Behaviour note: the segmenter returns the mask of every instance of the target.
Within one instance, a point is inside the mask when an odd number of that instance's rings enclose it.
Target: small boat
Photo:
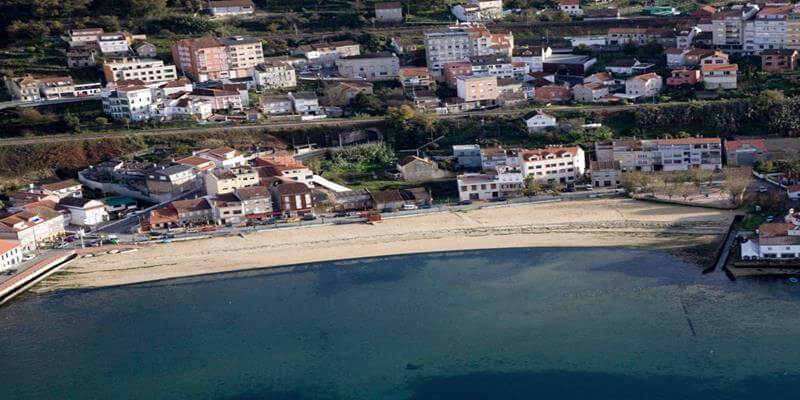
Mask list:
[[[796,277],[790,277],[789,279],[788,277],[788,282],[794,284],[800,282],[800,280]]]

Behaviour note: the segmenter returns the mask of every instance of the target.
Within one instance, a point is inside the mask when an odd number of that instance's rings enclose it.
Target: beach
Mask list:
[[[628,199],[594,199],[497,207],[459,212],[444,212],[398,218],[389,218],[375,224],[328,225],[270,230],[237,236],[142,246],[138,252],[77,259],[62,272],[41,283],[35,290],[41,292],[64,289],[102,287],[249,269],[283,266],[304,263],[416,253],[481,249],[528,247],[609,247],[618,246],[672,249],[706,243],[718,238],[727,228],[734,212],[645,202]]]

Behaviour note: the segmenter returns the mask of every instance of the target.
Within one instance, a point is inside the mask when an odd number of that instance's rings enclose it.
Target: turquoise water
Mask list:
[[[103,289],[30,296],[0,309],[0,398],[9,399],[667,399],[797,399],[800,388],[800,288],[778,280],[741,280],[731,283],[720,273],[701,275],[698,268],[664,253],[625,249],[516,249],[403,256],[320,264]]]

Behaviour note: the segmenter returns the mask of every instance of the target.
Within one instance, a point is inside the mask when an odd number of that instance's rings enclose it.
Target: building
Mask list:
[[[280,95],[282,96],[262,96],[260,100],[261,109],[263,113],[269,116],[278,115],[285,115],[293,113],[292,97]]]
[[[60,213],[52,208],[40,206],[27,209],[5,217],[0,220],[0,239],[18,241],[23,251],[31,251],[46,243],[54,241],[58,237],[64,234],[64,216]]]
[[[197,188],[196,179],[197,175],[192,166],[184,165],[172,165],[168,166],[156,166],[145,171],[146,185],[148,191],[152,197],[156,198],[169,199],[192,191]]]
[[[575,101],[583,103],[590,103],[597,102],[609,95],[609,90],[608,86],[600,82],[594,82],[590,83],[580,84],[573,86],[572,90]]]
[[[93,47],[87,46],[85,47],[78,47],[69,49],[66,54],[67,60],[67,64],[69,68],[79,69],[97,66],[98,58],[97,50]]]
[[[557,122],[556,117],[545,113],[540,110],[536,110],[535,114],[525,119],[525,123],[528,131],[530,133],[538,132],[544,130],[549,127],[557,127]]]
[[[104,114],[109,115],[116,120],[121,120],[126,119],[132,122],[137,122],[149,119],[151,114],[151,105],[154,101],[152,90],[141,81],[130,81],[128,82],[121,82],[117,85],[109,85],[103,89],[101,96]]]
[[[650,63],[643,63],[635,59],[623,59],[611,62],[606,65],[605,70],[613,74],[624,75],[642,74],[654,67],[654,64]]]
[[[543,71],[543,63],[547,58],[552,56],[552,49],[548,46],[527,46],[523,47],[518,47],[513,49],[512,58],[512,62],[525,62],[529,67],[530,72],[539,72]]]
[[[335,65],[335,61],[340,58],[360,55],[360,48],[359,44],[351,40],[333,42],[318,44],[305,45],[298,48],[297,52],[302,55],[307,59],[309,64],[330,67]]]
[[[370,191],[369,194],[371,198],[373,208],[380,211],[389,212],[400,210],[406,203],[406,201],[399,190],[395,189],[389,189],[391,190]]]
[[[173,160],[177,164],[186,165],[192,167],[198,174],[207,172],[217,168],[214,162],[205,158],[199,157],[195,155],[189,156]]]
[[[163,60],[148,59],[125,58],[118,60],[103,63],[103,73],[107,82],[116,82],[122,80],[140,80],[146,83],[172,81],[177,79],[177,73],[175,65],[164,65]]]
[[[701,66],[702,78],[705,88],[709,90],[722,89],[736,89],[737,85],[737,80],[738,64],[704,65]]]
[[[24,75],[26,76],[9,78],[10,77],[4,77],[5,85],[9,93],[13,99],[25,102],[35,102],[43,100],[40,93],[40,82],[31,75]]]
[[[245,36],[232,36],[219,38],[219,40],[225,47],[228,66],[228,78],[232,79],[248,77],[253,77],[256,66],[264,63],[264,58],[262,45],[260,38]]]
[[[484,201],[502,198],[512,197],[520,194],[524,186],[524,178],[520,170],[512,172],[499,173],[492,171],[485,173],[468,173],[457,176],[457,183],[460,201],[471,201],[480,200]]]
[[[136,40],[132,46],[132,48],[137,57],[144,58],[152,58],[156,57],[157,53],[157,47],[153,44],[149,42],[141,40]]]
[[[635,170],[648,172],[659,171],[684,171],[694,167],[706,170],[719,170],[722,166],[722,144],[720,138],[684,138],[682,139],[624,140],[595,143],[595,152],[598,161],[619,161],[622,171],[631,171]]]
[[[619,161],[591,161],[590,164],[589,173],[593,187],[616,187],[620,185],[621,171],[621,167]]]
[[[216,80],[252,77],[256,66],[264,62],[263,51],[260,40],[253,37],[233,36],[220,38],[208,37],[178,40],[172,46],[173,59],[176,64],[177,68],[197,82],[204,82],[210,80]]]
[[[497,78],[493,76],[459,76],[457,79],[457,93],[458,97],[468,102],[495,101],[498,97],[499,93],[497,89]]]
[[[744,43],[744,50],[747,52],[757,54],[769,49],[780,49],[785,47],[788,21],[788,16],[795,6],[791,4],[785,4],[765,3],[760,9],[753,19],[745,24]]]
[[[469,61],[472,67],[472,75],[489,75],[497,77],[499,79],[510,79],[515,77],[515,71],[510,57],[506,55],[485,55],[481,56],[473,56],[469,57]]]
[[[216,170],[205,175],[205,184],[206,194],[214,196],[228,193],[232,193],[237,189],[254,186],[258,186],[260,183],[258,171],[249,167],[236,167],[225,170]]]
[[[760,225],[757,230],[758,237],[741,242],[741,258],[746,261],[767,260],[785,260],[796,261],[800,256],[800,231],[796,225],[797,221],[791,213],[786,219],[786,222],[779,222],[765,223]]]
[[[131,36],[122,32],[112,32],[110,33],[102,33],[97,36],[97,45],[102,55],[125,55],[129,53],[132,40]]]
[[[71,47],[81,47],[95,44],[97,42],[98,36],[104,33],[104,30],[101,28],[88,28],[84,29],[72,29],[68,31],[68,42]]]
[[[40,192],[46,196],[55,196],[60,199],[71,197],[77,197],[79,198],[83,196],[83,188],[81,183],[74,179],[69,179],[56,182],[43,184],[40,187]]]
[[[711,16],[712,22],[712,43],[714,47],[731,51],[740,51],[744,50],[746,25],[752,26],[752,22],[759,11],[759,6],[754,4],[748,4],[746,5],[737,5],[730,8],[718,11]]]
[[[273,203],[277,207],[277,211],[284,217],[295,217],[313,213],[315,205],[311,191],[306,185],[298,182],[285,182],[270,187],[270,191]]]
[[[663,78],[659,75],[653,72],[632,77],[626,80],[625,87],[625,91],[626,95],[634,98],[647,97],[651,97],[657,95],[661,91],[663,83]]]
[[[267,90],[287,88],[294,88],[297,84],[295,69],[290,64],[283,62],[266,62],[256,66],[253,75],[253,79],[258,90]]]
[[[575,146],[573,147],[554,146],[531,150],[525,150],[521,152],[522,162],[522,172],[525,177],[532,176],[535,181],[542,183],[549,183],[556,182],[562,184],[570,184],[574,182],[585,174],[586,166],[584,151],[579,147]]]
[[[294,113],[302,115],[324,116],[324,110],[320,107],[318,98],[314,92],[300,92],[294,93],[290,92],[289,96],[292,100],[292,104]]]
[[[277,177],[285,181],[291,181],[303,183],[310,188],[314,188],[313,177],[313,172],[307,167],[296,161],[291,157],[273,157],[262,156],[254,159],[253,164],[259,171],[259,177],[272,176]]]
[[[597,61],[596,59],[585,55],[571,54],[554,54],[546,58],[543,62],[543,73],[569,77],[570,76],[583,78],[589,70]]]
[[[204,225],[204,224],[213,223],[213,210],[209,202],[206,198],[201,197],[197,198],[176,201],[172,201],[167,208],[174,210],[178,223],[183,226]]]
[[[479,145],[476,144],[472,145],[453,145],[453,155],[459,168],[474,169],[478,169],[482,167],[482,163],[481,150]]]
[[[234,112],[243,110],[244,106],[241,93],[237,90],[231,89],[205,88],[195,88],[188,95],[189,98],[195,100],[203,100],[211,103],[211,111],[223,111]]]
[[[451,87],[455,87],[457,83],[457,78],[461,76],[472,76],[472,65],[468,62],[451,62],[443,65],[442,69],[442,73],[444,77],[445,84]]]
[[[238,189],[232,193],[222,194],[208,200],[212,206],[214,219],[217,224],[229,225],[232,224],[239,224],[248,220],[263,220],[273,217],[272,199],[268,188],[263,186],[256,186]]]
[[[489,21],[499,19],[503,17],[503,2],[500,0],[469,0],[468,4],[457,4],[451,8],[451,12],[460,22],[468,22]]]
[[[376,2],[374,5],[374,10],[377,22],[399,22],[403,21],[402,3],[398,1],[399,2]]]
[[[598,8],[588,9],[583,11],[583,19],[587,21],[600,20],[612,20],[620,18],[620,14],[619,9],[610,7],[608,8]]]
[[[70,215],[69,223],[72,225],[88,227],[93,227],[102,223],[109,221],[110,217],[106,210],[105,205],[102,201],[75,197],[67,197],[60,200],[58,206],[68,211]]]
[[[667,78],[666,83],[669,86],[677,86],[688,85],[692,86],[702,82],[702,76],[700,70],[681,69],[676,69],[671,71],[671,75]]]
[[[349,104],[351,100],[360,94],[373,94],[373,83],[362,81],[339,81],[336,85],[332,86],[327,89],[326,96],[328,103],[337,106],[345,106]]]
[[[22,262],[23,248],[18,240],[0,240],[0,271],[7,270],[15,267]]]
[[[647,28],[611,28],[607,30],[606,44],[610,46],[621,47],[630,44],[636,46],[640,46],[648,42]]]
[[[582,16],[584,12],[581,8],[580,4],[580,0],[559,0],[559,9],[564,13],[573,16]]]
[[[427,181],[439,179],[449,176],[448,171],[441,170],[436,162],[426,158],[417,157],[412,155],[403,158],[397,161],[396,168],[399,172],[402,178],[407,181]]]
[[[511,55],[514,45],[513,33],[501,34],[492,34],[484,25],[477,23],[466,23],[452,26],[444,30],[425,33],[426,64],[434,76],[441,76],[443,67],[446,63],[468,61],[471,56],[499,54]]]
[[[776,73],[782,73],[796,69],[798,60],[798,51],[794,49],[772,49],[768,50],[764,50],[761,55],[761,62],[763,72]]]
[[[430,71],[427,67],[405,67],[400,69],[399,74],[399,78],[402,86],[405,92],[409,92],[419,90],[435,90],[436,86],[436,83]]]
[[[724,144],[727,165],[734,166],[752,166],[758,161],[763,161],[767,159],[768,151],[765,140],[760,139],[748,139],[726,140]]]
[[[237,150],[224,146],[208,150],[197,152],[195,155],[201,158],[209,160],[215,164],[215,168],[226,169],[247,165],[243,154]]]
[[[667,68],[679,68],[687,65],[685,55],[692,49],[679,47],[675,47],[673,48],[669,48],[664,50],[665,55],[666,59],[666,64]]]
[[[396,80],[399,76],[400,65],[399,58],[393,53],[385,52],[380,53],[364,54],[339,58],[335,62],[340,76],[347,78],[357,78],[371,80]]]
[[[212,1],[214,0],[208,2],[208,10],[212,16],[227,16],[246,15],[253,14],[255,9],[254,3],[250,0],[228,0]]]
[[[568,86],[556,85],[547,85],[535,88],[535,100],[542,103],[559,102],[565,102],[571,100],[572,96],[572,92]]]

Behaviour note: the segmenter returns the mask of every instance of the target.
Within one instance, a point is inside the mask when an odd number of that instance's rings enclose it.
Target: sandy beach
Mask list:
[[[374,225],[360,224],[320,226],[282,229],[231,237],[145,246],[137,252],[78,259],[63,271],[44,282],[34,289],[41,292],[62,289],[100,287],[239,270],[280,266],[302,263],[425,252],[518,247],[577,247],[618,246],[676,248],[710,242],[726,230],[733,212],[643,202],[627,199],[603,199],[520,205],[459,212],[448,212],[409,217],[388,219]]]

